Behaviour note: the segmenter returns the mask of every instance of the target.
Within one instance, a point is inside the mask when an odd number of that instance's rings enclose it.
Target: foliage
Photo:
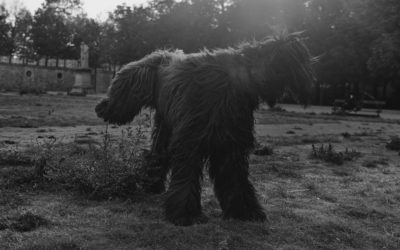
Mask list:
[[[49,1],[39,9],[35,13],[33,20],[32,29],[33,47],[35,51],[40,57],[42,56],[48,59],[49,57],[56,58],[65,58],[66,55],[71,53],[71,35],[70,28],[67,24],[68,20],[68,15],[60,11],[56,4],[56,3]]]
[[[9,16],[8,12],[5,8],[4,6],[0,5],[0,55],[9,55],[12,51],[12,38],[10,37],[11,27],[10,23],[6,21]]]

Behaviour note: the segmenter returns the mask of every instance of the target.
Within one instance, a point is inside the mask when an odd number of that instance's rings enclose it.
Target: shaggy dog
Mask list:
[[[282,37],[274,38],[243,44],[235,48],[221,49],[190,54],[185,54],[180,51],[157,51],[140,60],[127,64],[116,75],[108,91],[108,97],[100,102],[96,107],[97,115],[108,122],[118,124],[130,123],[143,107],[155,109],[155,127],[153,132],[152,157],[155,161],[148,166],[148,173],[155,181],[148,186],[148,190],[157,193],[164,191],[166,175],[171,170],[171,181],[166,195],[165,206],[166,219],[177,225],[191,225],[203,218],[200,198],[203,167],[207,165],[210,178],[213,182],[215,194],[218,199],[223,212],[223,218],[232,218],[241,220],[264,221],[266,217],[262,207],[258,202],[254,188],[249,179],[249,165],[248,158],[255,141],[253,134],[254,124],[253,113],[258,107],[261,100],[272,104],[287,89],[291,91],[305,104],[310,96],[314,77],[312,68],[313,58],[298,35],[289,35]]]

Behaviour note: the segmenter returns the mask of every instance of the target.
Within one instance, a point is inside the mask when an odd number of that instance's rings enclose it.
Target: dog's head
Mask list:
[[[251,61],[252,61],[251,73],[258,93],[262,100],[269,104],[275,102],[277,98],[281,97],[285,91],[290,91],[298,100],[302,104],[307,105],[312,95],[313,86],[316,80],[313,68],[313,65],[316,61],[315,57],[312,57],[308,49],[298,34],[293,34],[277,37],[269,38],[264,41],[256,43],[253,46]]]

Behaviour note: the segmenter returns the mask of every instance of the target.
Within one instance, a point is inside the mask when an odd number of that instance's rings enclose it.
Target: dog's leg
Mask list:
[[[223,211],[223,218],[227,219],[232,218],[241,220],[258,221],[264,221],[266,218],[264,211],[257,199],[254,187],[250,182],[248,178],[248,150],[244,150],[237,146],[236,148],[233,143],[226,147],[213,153],[210,157],[210,163],[209,174],[214,183],[214,190]],[[224,145],[229,145],[228,143]]]
[[[204,222],[205,218],[202,216],[200,199],[201,189],[201,183],[203,163],[203,158],[199,151],[199,146],[186,136],[178,138],[174,138],[169,148],[172,172],[171,176],[171,180],[165,203],[165,211],[166,219],[177,225],[187,226],[199,222]]]

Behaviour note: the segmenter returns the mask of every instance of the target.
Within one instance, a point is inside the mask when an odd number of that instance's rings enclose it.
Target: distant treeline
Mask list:
[[[32,60],[51,58],[66,59],[77,59],[79,55],[79,45],[84,41],[90,48],[90,67],[99,67],[104,64],[113,65],[120,65],[140,58],[154,50],[162,48],[181,49],[186,52],[194,52],[202,49],[232,46],[246,40],[259,39],[285,31],[290,32],[304,30],[304,36],[312,54],[321,57],[316,67],[318,81],[314,103],[329,104],[335,98],[343,98],[351,92],[360,98],[367,96],[387,100],[388,107],[400,108],[400,65],[400,1],[396,0],[185,0],[181,1],[169,0],[149,0],[145,6],[133,6],[121,5],[111,12],[107,20],[100,22],[87,17],[82,8],[79,0],[45,0],[41,7],[32,13],[20,6],[0,6],[0,55],[9,56],[10,60],[15,56]]]

